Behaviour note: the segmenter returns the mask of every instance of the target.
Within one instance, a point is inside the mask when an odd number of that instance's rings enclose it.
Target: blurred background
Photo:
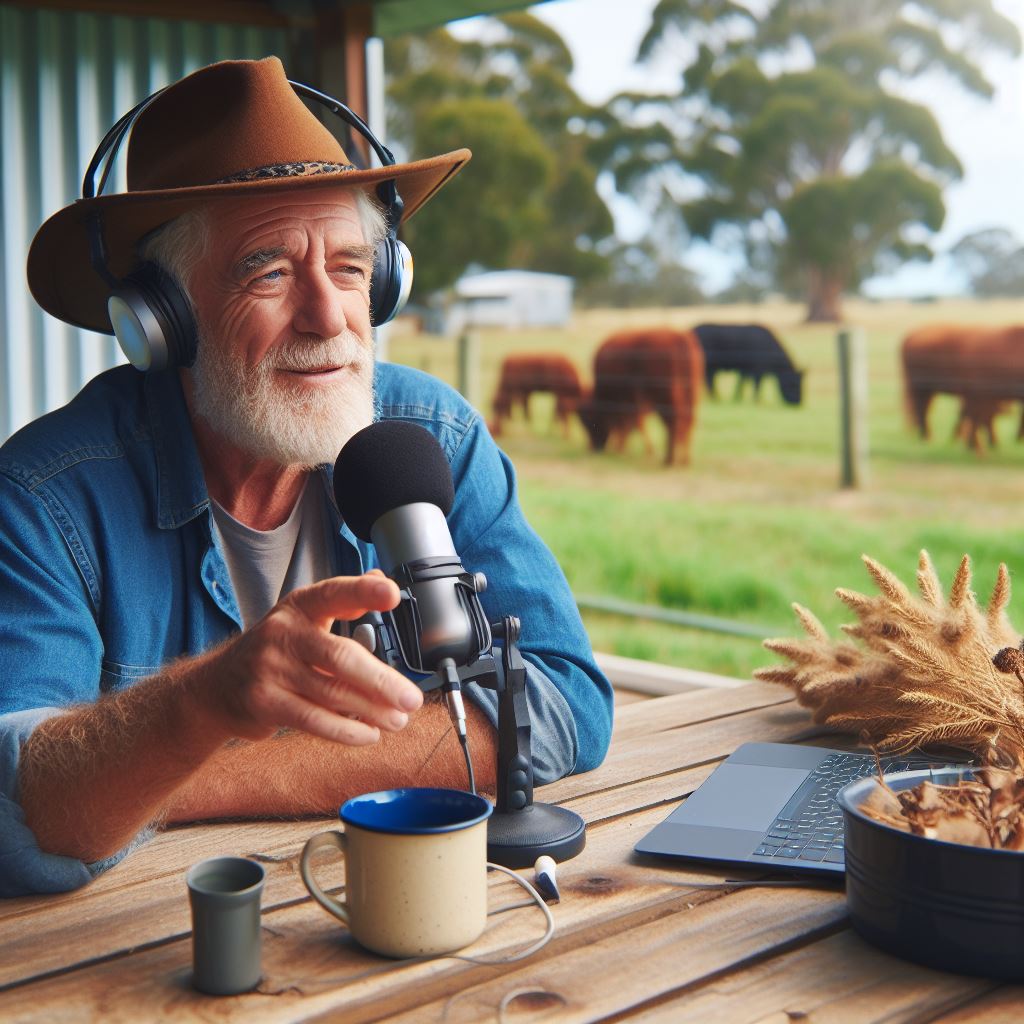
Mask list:
[[[528,7],[505,3],[319,2],[65,3],[0,4],[0,436],[66,401],[86,379],[121,360],[113,340],[62,325],[35,308],[24,285],[24,254],[39,223],[78,195],[85,165],[108,126],[149,92],[212,60],[280,54],[292,76],[344,97],[369,119],[401,161],[468,145],[474,160],[403,232],[417,262],[411,305],[379,338],[381,357],[421,368],[459,387],[487,419],[517,468],[523,508],[564,567],[598,651],[740,678],[771,660],[759,640],[795,632],[791,602],[810,607],[832,631],[850,619],[833,590],[870,587],[859,557],[869,553],[912,584],[920,548],[927,548],[946,581],[969,552],[980,599],[987,596],[1000,561],[1024,568],[1021,410],[1024,399],[1024,99],[1024,0],[556,0]]]

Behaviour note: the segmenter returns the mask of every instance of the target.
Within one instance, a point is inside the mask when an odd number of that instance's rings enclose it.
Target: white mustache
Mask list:
[[[350,332],[328,340],[318,338],[306,340],[300,339],[279,348],[268,354],[262,362],[260,368],[301,371],[307,371],[353,364],[364,365],[369,357],[369,351],[354,333]]]

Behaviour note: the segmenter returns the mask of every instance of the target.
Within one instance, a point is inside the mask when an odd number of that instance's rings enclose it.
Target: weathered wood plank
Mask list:
[[[789,1024],[797,1019],[822,1024],[845,1022],[897,1024],[936,1019],[933,1014],[967,1003],[996,986],[994,982],[934,971],[888,955],[868,945],[849,929],[813,943],[683,991],[634,1016],[638,1024],[731,1024],[737,1020],[763,1024]]]
[[[613,742],[639,735],[647,735],[759,708],[795,702],[791,693],[779,685],[753,682],[737,689],[720,691],[708,690],[695,690],[654,700],[632,703],[616,710],[613,731]],[[804,710],[805,719],[810,723],[810,711]]]
[[[952,1010],[933,1018],[934,1024],[1006,1024],[1024,1019],[1024,985],[1005,985],[957,1009]]]
[[[616,685],[613,692],[614,705],[616,709],[635,702],[648,700],[652,699],[650,695],[631,690],[624,689]]]
[[[616,689],[623,687],[654,697],[684,692],[697,688],[730,689],[746,685],[750,680],[636,659],[595,651],[595,659]]]

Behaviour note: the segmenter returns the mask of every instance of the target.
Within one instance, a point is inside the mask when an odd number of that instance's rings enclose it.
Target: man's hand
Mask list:
[[[335,619],[355,619],[370,611],[386,611],[399,603],[398,587],[377,570],[360,577],[336,577],[294,591],[281,600],[265,617],[234,640],[218,649],[205,668],[214,685],[198,696],[229,735],[255,740],[264,739],[283,727],[353,746],[375,743],[380,737],[380,730],[398,731],[408,723],[408,713],[421,707],[423,695],[415,685],[355,641],[329,632]]]

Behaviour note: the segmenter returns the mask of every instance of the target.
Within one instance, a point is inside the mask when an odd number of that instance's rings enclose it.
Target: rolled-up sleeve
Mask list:
[[[526,693],[530,717],[530,744],[535,783],[540,786],[573,773],[579,758],[578,734],[572,711],[556,685],[534,665],[526,663],[527,678]],[[496,729],[498,725],[498,693],[475,684],[470,684],[465,687],[467,693],[481,708]]]

